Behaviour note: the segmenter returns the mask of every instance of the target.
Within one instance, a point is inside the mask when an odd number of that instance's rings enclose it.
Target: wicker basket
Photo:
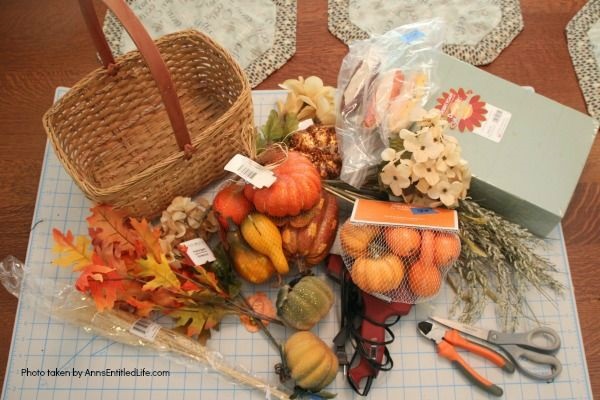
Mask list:
[[[43,116],[43,123],[57,155],[75,182],[91,200],[124,209],[132,216],[155,217],[178,195],[192,196],[208,184],[224,175],[223,167],[234,154],[240,153],[253,157],[255,137],[251,91],[244,73],[227,52],[204,34],[191,30],[168,35],[153,42],[137,18],[123,0],[103,0],[122,23],[139,49],[114,59],[103,35],[91,0],[80,0],[80,5],[104,67],[94,71],[79,82]]]

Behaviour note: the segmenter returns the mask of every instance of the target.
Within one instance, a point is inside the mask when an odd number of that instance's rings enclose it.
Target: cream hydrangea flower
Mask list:
[[[392,161],[396,161],[398,154],[393,148],[386,148],[386,149],[382,151],[381,156],[382,160],[388,162]]]
[[[458,181],[450,182],[447,180],[440,180],[437,184],[431,187],[427,193],[428,196],[433,199],[440,199],[443,204],[448,207],[456,207],[458,204],[458,200],[463,190],[463,183]]]
[[[387,163],[380,173],[381,182],[396,196],[400,196],[408,203],[435,207],[444,205],[448,207],[457,207],[459,199],[465,198],[470,185],[471,177],[467,162],[460,157],[461,149],[458,141],[455,137],[444,135],[449,125],[439,110],[434,109],[421,113],[420,120],[415,123],[412,130],[406,129],[401,129],[390,138],[391,148],[385,149],[381,154],[382,160]]]
[[[384,166],[380,174],[381,182],[391,188],[393,195],[400,196],[403,194],[403,189],[409,187],[411,183],[410,177],[412,172],[410,164],[401,162],[400,164],[396,165],[392,162],[390,162]]]
[[[443,145],[444,149],[438,158],[436,164],[436,169],[441,172],[446,172],[450,166],[451,167],[456,166],[460,161],[460,153],[457,144],[451,142],[447,142]]]
[[[438,183],[440,179],[440,175],[436,168],[436,160],[427,160],[427,161],[415,164],[413,170],[414,176],[418,179],[424,178],[430,186],[432,186]]]
[[[422,134],[407,137],[404,142],[404,148],[412,153],[416,162],[422,163],[428,160],[437,158],[444,148],[444,146],[439,141],[435,141],[433,136],[428,130]]]

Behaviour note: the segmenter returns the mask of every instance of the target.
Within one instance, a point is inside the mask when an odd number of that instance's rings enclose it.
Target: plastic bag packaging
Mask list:
[[[340,240],[342,257],[354,283],[363,291],[390,302],[413,304],[421,303],[432,299],[438,294],[446,275],[460,255],[461,243],[457,232],[448,230],[423,228],[412,226],[392,226],[353,222],[349,220],[340,228]]]
[[[0,262],[0,281],[10,293],[16,296],[25,293],[29,296],[35,296],[37,300],[36,312],[41,312],[83,329],[87,332],[107,338],[126,345],[144,348],[188,368],[204,370],[211,368],[233,382],[263,391],[268,399],[288,399],[291,394],[252,375],[238,366],[230,365],[220,353],[209,349],[195,340],[175,331],[162,326],[148,319],[142,319],[132,314],[119,310],[98,311],[92,299],[76,290],[71,285],[62,287],[58,290],[54,289],[56,283],[27,272],[26,266],[14,257],[9,256]]]
[[[375,36],[369,39],[352,43],[349,52],[344,59],[339,73],[338,80],[336,131],[340,142],[343,161],[340,179],[355,187],[360,187],[370,173],[381,161],[380,152],[388,146],[390,134],[411,126],[413,122],[421,116],[422,109],[436,89],[436,71],[438,63],[438,53],[441,49],[444,33],[444,24],[442,19],[432,19],[399,27],[380,36]]]

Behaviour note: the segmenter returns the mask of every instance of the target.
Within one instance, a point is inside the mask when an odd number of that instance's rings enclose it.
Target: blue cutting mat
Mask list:
[[[210,371],[188,369],[171,360],[137,349],[123,346],[68,325],[37,312],[35,296],[24,294],[19,302],[3,395],[6,400],[31,399],[92,400],[106,398],[117,399],[265,399],[264,394],[232,383]],[[519,374],[509,375],[478,357],[464,356],[478,371],[503,388],[507,399],[583,399],[592,397],[562,231],[556,228],[543,251],[559,268],[558,278],[567,288],[565,297],[549,300],[532,290],[529,302],[538,318],[557,330],[561,336],[563,345],[558,355],[564,366],[562,374],[551,384],[537,382]],[[438,358],[431,343],[416,334],[416,324],[432,312],[444,317],[453,298],[449,289],[445,287],[435,301],[417,306],[393,328],[396,339],[390,348],[395,364],[392,371],[380,374],[373,384],[369,399],[479,399],[487,396],[467,382],[446,360]],[[34,218],[36,225],[31,234],[26,263],[42,277],[49,278],[59,287],[74,283],[75,274],[51,265],[52,227],[84,234],[88,231],[85,221],[90,204],[66,173],[49,145],[46,150]],[[262,334],[248,334],[234,317],[226,319],[209,342],[210,347],[221,352],[226,360],[273,384],[277,382],[272,366],[279,361],[277,352]],[[131,370],[144,368],[155,376],[98,376],[94,377],[48,376],[53,371],[74,372],[117,370],[122,368]],[[255,91],[253,95],[257,123],[263,123],[276,100],[282,96],[282,91]],[[338,329],[339,306],[336,302],[332,312],[313,331],[329,343]],[[350,388],[340,373],[328,390],[338,393],[337,399],[359,398]],[[489,328],[496,326],[492,307],[478,325]],[[273,325],[272,332],[276,338],[283,339],[292,332]],[[260,288],[275,300],[276,289],[265,286]],[[32,376],[42,371],[45,376]]]

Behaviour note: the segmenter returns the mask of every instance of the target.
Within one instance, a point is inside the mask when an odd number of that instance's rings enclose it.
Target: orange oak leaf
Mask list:
[[[246,299],[249,306],[257,313],[271,318],[275,318],[276,312],[274,305],[264,292],[258,292]],[[254,333],[259,331],[260,327],[253,318],[245,314],[240,314],[240,320],[241,322],[248,332]],[[269,320],[261,320],[265,326],[269,324]]]
[[[82,292],[88,292],[93,298],[97,308],[100,311],[113,308],[119,294],[122,290],[122,277],[112,268],[102,265],[92,264],[83,269],[81,274],[77,280],[75,285],[78,290]]]
[[[136,308],[136,314],[142,317],[146,317],[156,308],[156,304],[150,301],[139,300],[134,297],[130,296],[125,301],[132,306]]]
[[[128,267],[128,264],[132,264],[136,262],[129,257],[123,257],[118,250],[119,246],[116,246],[117,250],[115,250],[115,243],[111,243],[107,246],[95,246],[95,252],[100,258],[103,262],[103,264],[111,267],[115,269],[120,275],[124,276],[128,275],[128,272],[131,267]]]
[[[116,210],[112,207],[107,205],[98,205],[91,208],[92,214],[87,219],[89,233],[95,246],[99,245],[106,246],[113,243],[115,252],[125,252],[136,253],[135,243],[139,240],[136,231],[128,227],[125,223],[126,216],[121,212]]]
[[[151,227],[145,219],[139,221],[133,218],[130,218],[129,222],[140,238],[137,244],[138,255],[142,256],[152,255],[156,261],[161,259],[162,252],[159,241],[160,235],[160,229]]]
[[[67,267],[72,266],[75,271],[81,270],[92,263],[92,253],[90,247],[90,240],[84,236],[79,236],[75,237],[69,229],[65,235],[57,229],[53,229],[52,232],[54,241],[53,252],[59,255],[58,257],[53,260],[53,264],[62,267]]]
[[[181,285],[181,289],[187,292],[194,292],[202,290],[202,288],[197,285],[193,282],[189,280],[187,280]]]
[[[219,294],[226,295],[226,294],[220,286],[219,281],[217,277],[213,272],[207,271],[204,267],[200,266],[195,266],[193,271],[197,272],[193,275],[193,280],[198,283],[213,290],[215,292]]]
[[[184,304],[177,297],[176,293],[166,289],[162,288],[158,288],[158,289],[151,292],[150,297],[151,299],[156,305],[167,308],[179,308]]]

